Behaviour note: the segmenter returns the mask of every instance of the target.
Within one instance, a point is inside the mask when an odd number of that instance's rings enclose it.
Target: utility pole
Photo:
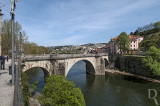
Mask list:
[[[19,52],[21,56],[23,52],[23,44],[22,33],[20,32],[19,45]]]
[[[3,14],[1,12],[2,10],[0,8],[0,57],[2,54],[2,42],[1,44],[2,40],[1,41],[2,37],[1,39],[2,32],[2,27],[1,22],[1,18]]]
[[[14,51],[15,48],[14,47],[14,35],[15,37],[14,32],[14,19],[15,11],[14,13],[15,9],[16,5],[15,6],[15,0],[12,0],[11,1],[11,13],[10,11],[11,17],[11,27],[12,41],[12,83],[14,86],[14,65],[15,61],[14,58],[15,54],[14,53],[15,49]],[[17,2],[19,0],[16,0]]]

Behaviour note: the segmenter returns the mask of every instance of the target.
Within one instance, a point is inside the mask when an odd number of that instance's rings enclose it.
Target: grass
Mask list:
[[[139,55],[124,55],[122,56],[126,56],[137,57],[145,57],[147,56]]]

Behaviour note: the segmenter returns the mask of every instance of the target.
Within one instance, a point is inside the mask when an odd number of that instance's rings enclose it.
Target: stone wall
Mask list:
[[[152,72],[145,68],[144,64],[142,62],[142,58],[145,58],[143,57],[129,56],[118,56],[115,61],[115,68],[116,68],[121,71],[123,71],[134,74],[143,76],[153,78],[159,79],[159,77],[154,76],[152,73]]]

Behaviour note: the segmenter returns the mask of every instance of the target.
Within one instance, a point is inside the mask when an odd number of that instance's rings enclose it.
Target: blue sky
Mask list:
[[[139,27],[143,26],[152,22],[160,21],[160,0],[19,0],[19,2],[16,2],[17,7],[15,13],[16,20],[20,23],[27,34],[29,41],[34,42],[41,46],[45,46],[68,45],[76,45],[88,43],[106,43],[112,38],[124,31],[128,33],[128,35],[131,31],[135,31]],[[6,6],[2,9],[4,14],[3,19],[10,19],[10,0],[1,0],[0,3],[2,3]]]

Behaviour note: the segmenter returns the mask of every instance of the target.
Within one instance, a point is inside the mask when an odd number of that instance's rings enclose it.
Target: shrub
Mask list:
[[[152,70],[152,72],[156,77],[157,75],[160,76],[160,49],[158,49],[154,46],[151,46],[153,47],[150,47],[147,53],[147,57],[142,60],[142,61],[145,65],[146,69],[149,69],[151,72]]]
[[[83,95],[81,92],[82,91],[78,88],[75,88],[75,86],[73,82],[69,81],[68,82],[64,76],[57,76],[53,75],[48,78],[47,78],[45,87],[43,88],[42,92],[42,96],[39,97],[39,100],[42,105],[49,106],[60,106],[58,105],[63,106],[63,105],[67,106],[85,106],[85,103]]]
[[[25,73],[21,71],[21,75],[22,81],[21,79],[22,83],[22,87],[23,99],[24,106],[28,106],[29,104],[29,95],[30,97],[29,90],[29,85],[28,78],[26,74],[27,73]]]

